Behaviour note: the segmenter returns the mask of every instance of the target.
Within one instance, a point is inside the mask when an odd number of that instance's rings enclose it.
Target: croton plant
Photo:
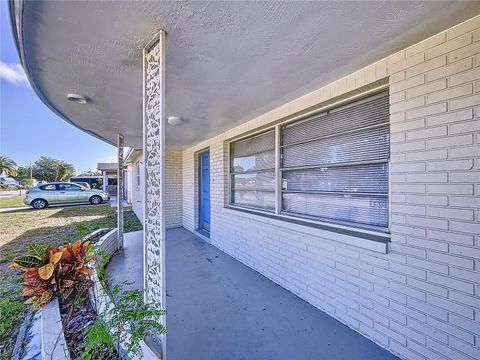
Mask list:
[[[92,260],[94,260],[93,247],[88,241],[83,242],[79,240],[72,244],[68,244],[58,247],[53,247],[48,245],[30,244],[28,254],[18,258],[12,262],[12,266],[24,272],[23,295],[28,298],[25,304],[33,304],[35,309],[40,309],[58,295],[67,300],[73,293],[89,288],[93,283],[89,276],[93,273]]]

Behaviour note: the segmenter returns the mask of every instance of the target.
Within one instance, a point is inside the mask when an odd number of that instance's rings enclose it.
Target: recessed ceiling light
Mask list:
[[[67,99],[70,101],[80,104],[85,104],[90,100],[86,97],[78,94],[70,93],[68,94],[67,95]]]
[[[175,116],[169,116],[167,120],[170,125],[175,127],[182,126],[184,123],[183,119],[181,117]]]

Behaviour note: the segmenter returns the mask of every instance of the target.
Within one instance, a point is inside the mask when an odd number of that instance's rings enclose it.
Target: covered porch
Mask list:
[[[194,359],[353,359],[385,360],[398,358],[374,343],[233,258],[184,228],[166,230],[166,238],[167,330],[167,359]],[[129,281],[138,289],[143,289],[143,236],[142,232],[125,233],[124,246],[112,259],[107,268],[108,277],[112,284]]]
[[[119,252],[108,267],[113,281],[134,280],[137,287],[144,287],[146,302],[169,312],[159,320],[166,325],[168,336],[162,338],[162,353],[174,359],[392,359],[383,348],[405,359],[475,360],[480,358],[479,248],[480,218],[479,156],[480,152],[480,2],[393,2],[253,2],[36,2],[16,0],[10,2],[11,20],[23,68],[39,97],[58,115],[87,132],[118,147],[117,194],[123,195],[124,146],[135,150],[128,176],[133,209],[143,223],[144,233],[123,236],[122,206],[118,206]],[[192,232],[206,230],[210,239],[202,240]]]

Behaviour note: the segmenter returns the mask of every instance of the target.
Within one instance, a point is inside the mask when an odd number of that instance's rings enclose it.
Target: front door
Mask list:
[[[199,160],[200,164],[199,169],[199,228],[208,232],[210,231],[210,169],[209,152],[207,151],[199,154]]]

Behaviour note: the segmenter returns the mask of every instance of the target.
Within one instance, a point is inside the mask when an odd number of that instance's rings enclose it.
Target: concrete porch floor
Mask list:
[[[276,359],[306,359],[339,360],[343,359],[388,360],[398,358],[266,278],[183,228],[167,230],[166,252],[167,256],[167,359],[174,360]],[[127,280],[135,283],[136,288],[143,289],[142,232],[125,233],[125,249],[114,256],[107,268],[110,280],[113,284]]]

